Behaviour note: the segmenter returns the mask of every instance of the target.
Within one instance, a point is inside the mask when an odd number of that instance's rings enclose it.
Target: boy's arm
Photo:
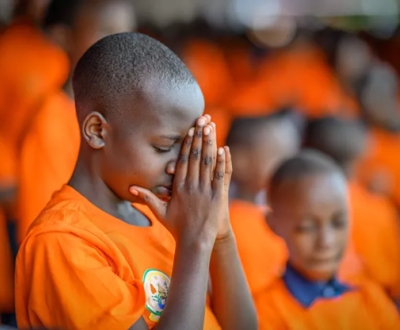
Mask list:
[[[153,212],[164,224],[174,236],[177,243],[171,282],[166,305],[156,327],[157,330],[171,329],[176,330],[202,330],[204,325],[205,310],[211,254],[218,231],[219,219],[224,213],[224,197],[225,153],[222,147],[217,154],[218,162],[214,175],[221,179],[212,181],[212,164],[213,150],[210,135],[212,127],[207,125],[203,130],[206,121],[204,117],[199,119],[196,131],[191,130],[183,145],[180,158],[177,164],[171,200],[167,205],[148,190],[138,187],[132,187],[131,192],[143,199]],[[137,330],[143,330],[140,328],[131,328]]]
[[[211,292],[212,308],[222,328],[232,330],[239,329],[254,330],[258,329],[258,325],[256,311],[239,257],[233,232],[226,237],[217,240],[214,246],[211,259],[210,269],[212,293]]]
[[[210,267],[212,308],[222,328],[232,330],[239,329],[254,330],[258,329],[257,314],[238,253],[235,238],[230,224],[228,198],[229,186],[232,173],[232,166],[229,148],[225,147],[225,173],[224,182],[225,194],[224,198],[226,211],[224,217],[221,217],[218,236],[216,240],[212,254]]]

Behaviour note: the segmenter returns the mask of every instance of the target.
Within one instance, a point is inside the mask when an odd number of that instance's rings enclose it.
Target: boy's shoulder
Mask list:
[[[275,324],[277,327],[268,327],[268,329],[273,329],[286,328],[288,323],[294,322],[298,325],[304,322],[304,327],[296,326],[297,329],[307,329],[307,321],[310,317],[306,315],[312,314],[317,317],[320,324],[324,323],[323,318],[317,316],[334,315],[339,312],[335,317],[339,318],[343,317],[350,318],[349,323],[357,322],[363,319],[369,319],[366,321],[381,325],[383,329],[391,329],[390,327],[394,325],[400,325],[399,315],[394,304],[380,286],[371,280],[365,277],[357,277],[346,283],[351,289],[340,295],[340,299],[334,298],[318,298],[309,308],[302,306],[299,302],[290,292],[282,278],[278,278],[269,285],[264,291],[259,293],[254,299],[260,320],[262,330],[265,324]]]
[[[62,189],[54,194],[49,202],[39,215],[31,225],[28,231],[28,237],[49,232],[57,232],[76,233],[77,231],[88,232],[98,232],[100,231],[92,221],[94,217],[86,205],[88,201],[85,202],[74,189],[66,185]]]

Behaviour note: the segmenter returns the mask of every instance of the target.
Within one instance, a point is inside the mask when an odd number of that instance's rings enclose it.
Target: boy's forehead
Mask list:
[[[149,84],[141,91],[139,96],[137,95],[130,99],[128,98],[123,106],[127,108],[132,121],[143,123],[142,127],[147,130],[152,129],[158,129],[173,130],[177,133],[185,134],[187,131],[203,113],[204,109],[204,99],[201,91],[197,84],[189,84],[176,85],[165,83]]]
[[[346,204],[347,196],[346,184],[342,176],[336,173],[315,173],[317,174],[308,175],[299,178],[286,180],[282,185],[282,189],[275,197],[275,203],[277,208],[289,211],[302,211],[306,209],[320,208],[328,205],[340,208]]]

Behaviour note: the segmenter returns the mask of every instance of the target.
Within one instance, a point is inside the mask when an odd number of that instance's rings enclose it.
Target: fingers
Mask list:
[[[224,148],[219,148],[217,154],[217,161],[216,168],[215,168],[213,181],[212,183],[214,192],[218,195],[222,194],[224,187],[225,167],[225,152]]]
[[[217,146],[217,137],[216,126],[214,122],[211,122],[210,124],[213,128],[213,153],[212,151],[213,157],[213,165],[211,170],[212,174],[213,175],[215,168],[216,164]]]
[[[224,188],[226,192],[228,192],[232,175],[233,169],[232,163],[230,150],[228,146],[226,146],[224,147],[225,153],[225,169],[224,184]]]
[[[146,204],[159,220],[164,220],[166,215],[166,203],[160,200],[157,196],[147,189],[140,187],[134,186],[129,188],[129,190],[131,194],[138,197],[143,200],[145,204]]]
[[[203,130],[203,137],[202,152],[200,170],[200,183],[204,188],[206,185],[210,185],[212,177],[212,172],[211,172],[213,160],[213,130],[211,125],[207,125]]]
[[[186,178],[188,169],[188,164],[190,155],[191,147],[193,142],[194,130],[196,130],[192,127],[188,132],[188,134],[185,139],[182,146],[179,158],[176,165],[175,171],[174,184],[179,184],[183,182]]]
[[[190,152],[187,178],[192,184],[196,184],[199,182],[199,178],[200,164],[202,152],[203,134],[203,130],[206,125],[207,119],[204,117],[200,117],[197,121],[194,133],[193,141]]]

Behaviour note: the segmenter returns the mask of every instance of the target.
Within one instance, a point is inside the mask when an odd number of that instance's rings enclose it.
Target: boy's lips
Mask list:
[[[157,186],[154,190],[153,192],[161,199],[169,199],[171,196],[172,191],[172,187],[170,186]]]

